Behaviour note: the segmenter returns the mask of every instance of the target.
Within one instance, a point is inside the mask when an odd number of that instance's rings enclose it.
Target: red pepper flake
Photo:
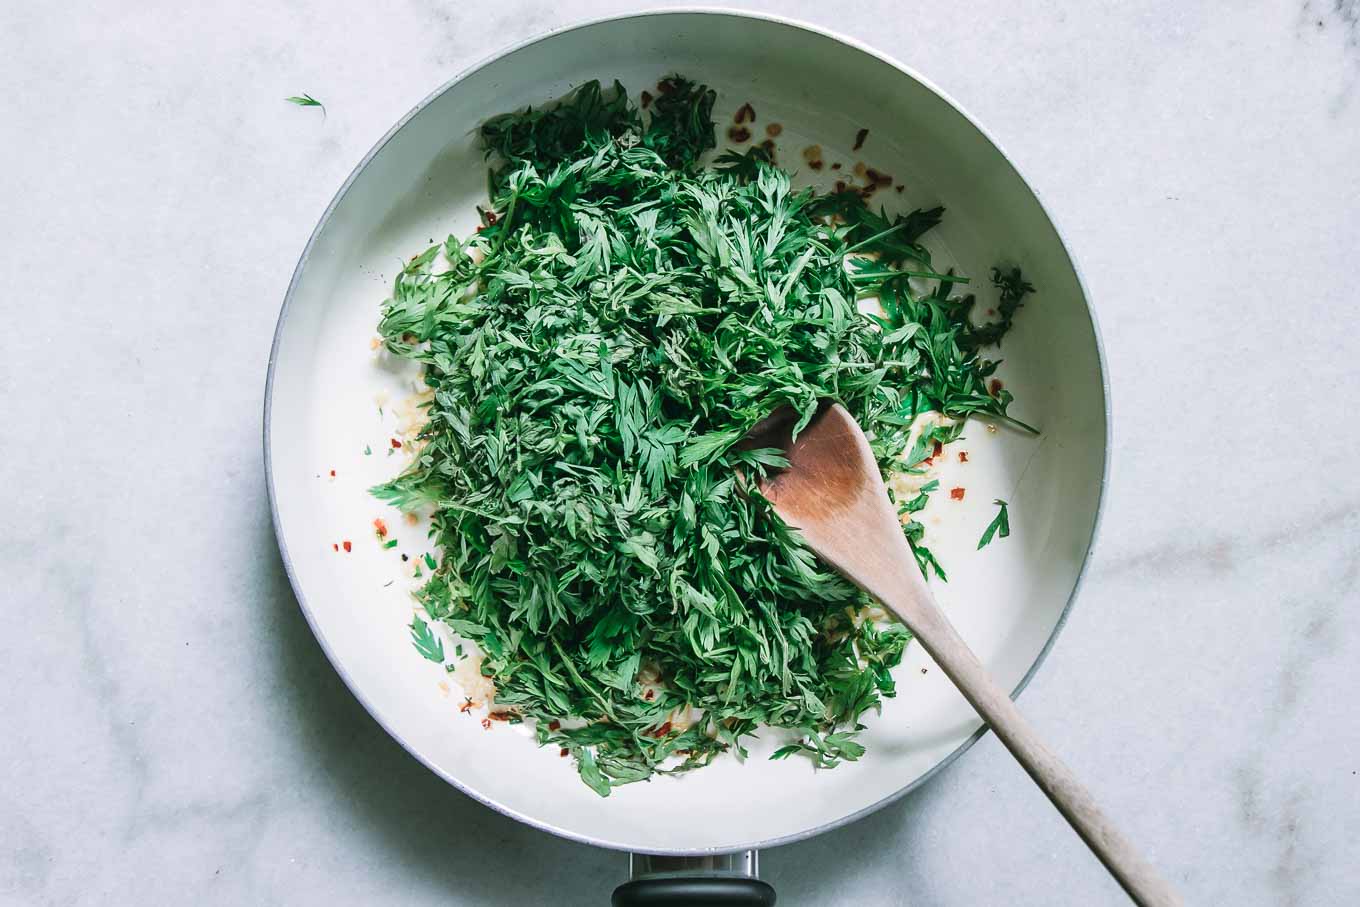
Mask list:
[[[751,136],[749,129],[739,125],[734,125],[728,129],[727,135],[730,140],[735,143],[744,143],[750,140]]]
[[[642,109],[647,109],[650,105],[654,98],[654,97],[649,91],[643,90],[640,96],[641,105]]]
[[[923,463],[928,466],[933,465],[934,460],[942,454],[943,448],[941,441],[936,440],[933,444],[932,454],[927,457],[923,460]]]
[[[861,149],[866,139],[869,132],[868,128],[862,128],[858,130],[852,150],[857,151]]]
[[[742,105],[735,113],[734,120],[737,124],[741,124],[749,122],[753,124],[756,120],[756,114],[752,105],[748,102]]]
[[[554,732],[560,729],[561,726],[560,721],[554,720],[548,724],[548,730]]]
[[[649,688],[644,695],[644,699],[647,701],[652,701],[655,697],[655,690]]]
[[[905,188],[904,184],[899,184],[895,186],[895,191],[899,194],[903,192]]]
[[[842,180],[838,180],[835,184],[835,191],[838,193],[843,192],[847,189],[847,184]]]
[[[775,162],[775,157],[776,147],[774,141],[770,137],[761,142],[759,146],[764,150],[769,157],[771,162]]]
[[[514,716],[512,712],[498,710],[489,713],[488,719],[498,721],[509,721]]]
[[[402,445],[402,442],[395,438],[391,438],[390,441],[391,447],[394,449],[400,449]]]
[[[965,488],[961,487],[956,487],[951,489],[950,496],[952,500],[961,501],[965,498]]]
[[[891,176],[880,172],[873,168],[866,168],[865,177],[875,188],[892,184],[893,180]]]
[[[560,748],[559,753],[560,757],[564,758],[568,756],[569,752],[567,748]]]
[[[996,314],[996,310],[994,308],[990,308],[985,311],[988,316],[993,316]]]
[[[495,225],[498,221],[498,217],[494,211],[486,211],[484,214],[485,221],[488,226]]]
[[[333,543],[333,551],[337,552],[339,551],[339,547],[338,543]]]
[[[335,469],[331,469],[329,472],[330,477],[335,478],[337,474]]]
[[[967,451],[959,451],[958,458],[960,463],[965,463],[969,460]]]
[[[834,162],[830,165],[832,170],[838,170],[842,169],[842,162]]]
[[[468,712],[475,706],[471,698],[465,698],[465,700],[459,707],[459,712],[466,713]]]
[[[823,170],[824,162],[819,159],[808,162],[810,168],[815,171],[819,171]]]
[[[380,518],[375,518],[373,521],[373,525],[377,534],[378,538],[382,539],[386,538],[388,531],[385,521]]]
[[[989,390],[992,395],[998,394],[1004,387],[1003,383],[999,379],[993,378],[989,383]]]
[[[672,729],[672,723],[668,721],[651,731],[647,732],[649,736],[658,739],[665,737]]]
[[[344,551],[348,553],[352,551],[352,544],[350,540],[346,540],[341,543]]]
[[[777,137],[782,133],[782,125],[778,123],[770,123],[765,127],[765,131],[768,136],[772,138]]]
[[[490,718],[484,718],[481,720],[481,724],[484,729],[490,729],[492,725]]]
[[[675,91],[677,86],[674,80],[670,79],[663,79],[657,83],[657,89],[660,94],[669,94]]]

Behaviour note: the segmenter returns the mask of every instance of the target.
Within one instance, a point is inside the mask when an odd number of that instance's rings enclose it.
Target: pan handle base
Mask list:
[[[686,904],[695,907],[774,907],[777,895],[772,887],[758,878],[758,856],[755,850],[737,853],[687,857],[630,854],[630,881],[616,888],[612,900],[613,907],[679,907]]]

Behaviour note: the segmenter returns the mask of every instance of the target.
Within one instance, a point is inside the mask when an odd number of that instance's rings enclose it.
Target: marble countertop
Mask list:
[[[6,452],[0,474],[12,522],[0,555],[7,629],[0,637],[0,902],[19,904],[602,904],[625,873],[625,857],[551,838],[485,809],[443,784],[390,740],[342,686],[302,621],[276,553],[261,471],[261,398],[271,333],[290,271],[313,224],[348,171],[398,116],[467,63],[532,32],[632,6],[621,2],[506,0],[197,4],[9,3],[0,14],[0,204],[8,328],[0,337],[0,397]],[[986,124],[1047,198],[1089,280],[1107,345],[1116,418],[1112,491],[1090,579],[1062,638],[1022,700],[1030,717],[1194,904],[1312,905],[1360,903],[1360,727],[1351,698],[1360,684],[1360,331],[1355,325],[1360,217],[1360,6],[1353,0],[1259,2],[1232,14],[1211,3],[1076,4],[987,1],[973,4],[778,4],[780,10],[872,42],[926,73]],[[992,737],[921,790],[854,826],[763,854],[763,871],[788,905],[1120,905],[1122,895]],[[327,102],[327,117],[281,101],[304,90]]]

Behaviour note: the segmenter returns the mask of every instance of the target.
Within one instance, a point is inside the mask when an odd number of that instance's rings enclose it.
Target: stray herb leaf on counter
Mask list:
[[[976,548],[980,550],[993,540],[994,535],[1004,538],[1008,537],[1010,533],[1007,502],[997,499],[993,502],[1000,507],[997,515],[986,528]]]
[[[307,94],[297,96],[292,96],[285,99],[288,102],[303,107],[313,107],[320,108],[324,116],[326,112],[324,104]]]
[[[739,449],[756,422],[785,404],[809,420],[821,400],[838,400],[865,428],[884,472],[904,469],[957,436],[970,414],[1005,421],[1009,396],[986,389],[996,364],[979,357],[984,331],[968,319],[969,302],[951,293],[967,279],[935,268],[921,239],[944,215],[939,207],[892,216],[871,210],[860,195],[796,189],[763,149],[724,153],[707,169],[699,157],[714,147],[713,91],[675,75],[665,80],[644,118],[619,84],[586,83],[559,103],[493,118],[480,131],[489,158],[488,198],[478,231],[431,246],[404,265],[382,310],[379,332],[389,353],[419,363],[431,394],[409,466],[373,493],[404,511],[428,513],[441,559],[424,556],[431,575],[416,594],[426,614],[477,645],[499,709],[536,722],[536,740],[570,752],[584,782],[604,797],[613,786],[701,767],[726,750],[745,756],[743,741],[763,725],[790,731],[800,741],[775,753],[780,758],[800,752],[825,767],[862,756],[858,719],[896,691],[892,674],[911,636],[904,627],[863,618],[866,596],[818,561],[745,477],[780,464],[778,452]],[[912,514],[937,482],[900,505],[918,562],[945,578]],[[443,645],[418,618],[411,633],[422,656],[442,661]],[[949,416],[909,449],[915,419],[928,411]],[[1015,271],[1012,305],[994,331],[999,340],[1027,287]],[[856,303],[878,297],[882,314],[865,318]]]

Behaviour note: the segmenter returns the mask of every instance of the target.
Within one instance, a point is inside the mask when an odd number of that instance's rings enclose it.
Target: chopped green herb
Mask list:
[[[371,456],[372,452],[370,445],[366,445],[364,449],[364,456]]]
[[[601,771],[591,750],[585,747],[576,747],[573,753],[577,760],[580,775],[583,781],[602,797],[608,797],[612,783]]]
[[[1000,268],[993,268],[991,274],[992,283],[1000,292],[1000,299],[997,308],[998,320],[979,327],[971,327],[961,335],[961,343],[966,347],[974,349],[991,344],[1000,344],[1002,339],[1011,328],[1015,313],[1022,306],[1024,297],[1033,291],[1033,286],[1025,281],[1019,268],[1015,267],[1004,271]],[[973,305],[973,298],[969,297],[964,300],[965,312]]]
[[[771,755],[771,759],[782,759],[799,752],[809,754],[819,768],[833,768],[842,761],[855,761],[865,753],[865,747],[854,739],[854,733],[831,733],[825,736],[814,733],[809,734],[805,741],[780,748]]]
[[[315,99],[308,94],[304,94],[299,96],[293,96],[286,98],[287,102],[303,107],[313,107],[320,108],[324,117],[326,112],[324,104]]]
[[[383,543],[382,547],[385,549],[390,549],[396,547],[398,544],[398,540],[394,539],[390,539]]]
[[[985,387],[997,364],[981,359],[965,301],[951,294],[966,278],[937,270],[920,238],[944,216],[941,208],[895,216],[870,211],[860,196],[797,190],[761,149],[723,154],[706,170],[698,158],[714,146],[713,91],[672,76],[644,119],[620,87],[586,83],[558,104],[494,118],[480,132],[491,162],[481,230],[431,246],[404,265],[383,308],[379,331],[389,353],[419,363],[432,395],[417,457],[374,494],[407,512],[432,511],[432,533],[443,559],[424,555],[430,576],[416,595],[428,616],[478,644],[498,702],[535,721],[537,741],[569,750],[585,783],[604,797],[612,786],[703,766],[765,725],[796,731],[801,742],[777,755],[806,754],[820,767],[860,758],[859,717],[896,693],[892,672],[911,634],[852,616],[868,599],[816,559],[746,478],[782,463],[778,451],[742,449],[739,443],[757,422],[782,405],[794,408],[806,424],[822,400],[838,400],[865,427],[884,472],[921,462],[960,433],[969,414],[1004,420],[1009,398]],[[945,574],[922,541],[924,527],[913,519],[903,529],[923,569]],[[949,415],[907,450],[913,420],[927,411]],[[879,297],[882,316],[860,316],[855,301]],[[671,718],[688,709],[700,717],[682,730]],[[920,510],[933,482],[904,511]]]
[[[938,425],[921,432],[906,458],[904,465],[908,468],[914,467],[934,456],[934,448],[937,443],[941,445],[950,443],[960,437],[963,426],[962,422],[951,425]]]
[[[1006,539],[1010,533],[1007,502],[997,499],[993,502],[1000,507],[996,516],[986,528],[976,548],[980,550],[991,542],[995,536]]]
[[[431,630],[429,624],[414,615],[410,627],[413,644],[423,657],[429,660],[442,663],[444,659],[443,641]]]
[[[924,509],[928,502],[928,498],[930,493],[938,490],[940,484],[938,480],[932,480],[921,487],[916,497],[906,503],[901,509],[904,513],[914,513]]]

